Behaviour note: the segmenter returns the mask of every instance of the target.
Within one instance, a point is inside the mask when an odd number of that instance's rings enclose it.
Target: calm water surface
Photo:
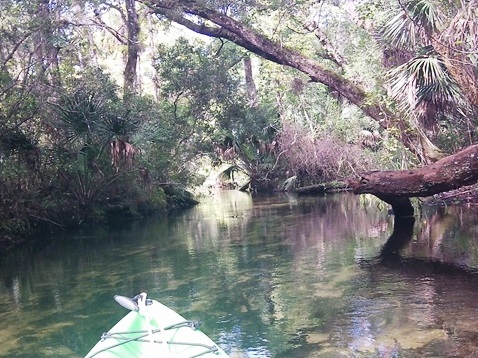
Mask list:
[[[193,209],[169,219],[151,219],[146,222],[81,233],[70,233],[41,244],[22,248],[0,259],[0,357],[83,357],[103,333],[127,312],[112,300],[114,294],[133,296],[143,290],[189,319],[200,320],[204,331],[233,357],[478,357],[478,219],[474,207],[425,208],[414,220],[394,221],[380,203],[364,196],[340,195],[311,198],[298,198],[293,196],[255,197],[235,192],[222,192]]]

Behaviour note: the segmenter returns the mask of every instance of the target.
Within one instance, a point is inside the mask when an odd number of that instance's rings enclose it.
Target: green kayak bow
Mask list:
[[[114,297],[119,304],[131,311],[113,327],[107,332],[102,335],[100,340],[84,358],[120,358],[133,358],[156,357],[167,358],[171,357],[186,358],[200,357],[209,358],[215,357],[224,358],[229,356],[207,336],[197,328],[197,324],[186,320],[173,310],[155,300],[148,299],[146,293],[142,293],[133,298],[118,295]]]

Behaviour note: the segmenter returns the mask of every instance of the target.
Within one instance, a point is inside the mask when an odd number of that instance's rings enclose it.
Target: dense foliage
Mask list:
[[[27,234],[37,227],[59,227],[104,221],[119,215],[134,217],[150,212],[184,206],[192,202],[185,189],[197,188],[211,172],[217,179],[210,184],[264,190],[340,180],[364,169],[401,169],[448,154],[476,141],[478,97],[475,84],[477,79],[476,1],[462,3],[425,0],[387,2],[378,0],[269,2],[255,1],[176,1],[89,0],[31,1],[2,0],[0,7],[0,184],[0,233],[5,239]],[[320,81],[313,77],[305,64],[326,78]],[[217,18],[225,22],[221,27],[210,26]],[[227,24],[236,26],[236,33],[229,32]],[[253,46],[257,40],[263,47]]]

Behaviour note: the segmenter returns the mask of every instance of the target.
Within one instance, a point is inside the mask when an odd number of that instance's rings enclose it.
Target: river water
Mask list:
[[[144,291],[189,319],[202,321],[201,329],[233,357],[478,357],[478,218],[474,206],[423,208],[414,221],[409,219],[395,222],[381,203],[368,196],[339,195],[306,198],[283,195],[256,197],[233,191],[217,193],[198,206],[171,218],[151,218],[140,223],[120,224],[99,230],[69,233],[13,251],[0,259],[0,356],[32,358],[53,357],[83,357],[104,333],[127,312],[111,298],[116,294],[131,296]]]

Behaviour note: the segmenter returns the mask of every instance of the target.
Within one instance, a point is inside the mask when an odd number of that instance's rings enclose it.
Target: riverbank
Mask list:
[[[185,190],[169,186],[161,189],[161,197],[151,195],[147,200],[112,201],[88,206],[76,202],[66,203],[63,208],[46,208],[38,203],[29,206],[23,205],[15,211],[6,212],[3,209],[2,221],[0,228],[0,253],[4,253],[48,234],[56,234],[66,230],[112,224],[111,222],[140,220],[153,214],[161,213],[168,215],[194,206],[198,204],[191,193]]]

